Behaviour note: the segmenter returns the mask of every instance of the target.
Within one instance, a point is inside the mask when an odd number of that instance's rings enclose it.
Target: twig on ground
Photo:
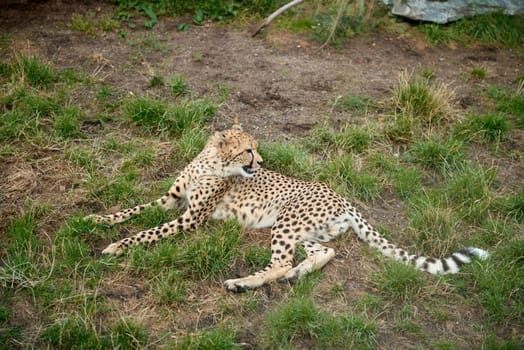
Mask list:
[[[304,0],[294,0],[279,8],[279,9],[274,12],[263,21],[252,34],[252,37],[256,36],[261,30],[270,24],[273,19],[290,8],[302,2]]]

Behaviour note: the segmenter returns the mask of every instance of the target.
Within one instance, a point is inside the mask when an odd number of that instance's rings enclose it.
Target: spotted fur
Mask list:
[[[121,254],[124,249],[130,246],[150,243],[179,232],[193,230],[209,217],[225,220],[236,218],[245,228],[256,228],[271,227],[271,261],[264,269],[249,276],[225,281],[224,286],[230,291],[240,291],[257,287],[280,278],[293,279],[323,267],[335,254],[334,249],[321,245],[352,228],[358,237],[387,256],[402,262],[413,264],[416,268],[434,274],[457,273],[462,265],[471,261],[472,257],[486,258],[489,254],[483,250],[471,247],[463,249],[446,258],[429,258],[412,254],[388,241],[345,199],[323,184],[301,181],[260,167],[263,161],[257,151],[257,143],[252,136],[244,132],[238,126],[232,129],[217,133],[209,140],[204,149],[181,173],[167,193],[158,200],[110,215],[91,215],[90,219],[111,224],[121,223],[149,206],[159,206],[167,210],[179,206],[187,209],[177,220],[141,232],[110,245],[102,252],[106,254]],[[292,264],[297,244],[302,245],[307,253],[307,258],[293,268]]]

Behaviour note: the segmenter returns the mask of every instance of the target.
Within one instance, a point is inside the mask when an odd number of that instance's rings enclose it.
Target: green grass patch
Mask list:
[[[419,27],[422,32],[426,34],[429,42],[435,45],[456,42],[464,44],[469,44],[474,41],[495,46],[516,47],[522,44],[524,35],[523,15],[515,15],[513,16],[494,13],[492,14],[480,15],[462,19],[448,25],[428,24],[424,24]]]
[[[415,301],[420,295],[422,290],[426,284],[419,270],[415,269],[413,266],[394,261],[384,261],[383,267],[382,269],[371,274],[371,281],[375,284],[382,295],[400,301]]]
[[[7,227],[5,236],[6,240],[5,248],[6,256],[2,258],[2,265],[0,268],[0,286],[12,289],[31,289],[44,282],[48,277],[50,266],[45,263],[44,248],[44,244],[38,234],[38,224],[37,217],[43,213],[40,208],[32,208],[20,216],[12,220]]]
[[[393,99],[397,113],[411,121],[416,125],[421,125],[426,127],[439,125],[441,123],[450,121],[453,117],[453,109],[450,102],[453,98],[453,92],[449,86],[442,84],[433,84],[425,79],[410,79],[406,73],[400,75],[399,81],[393,92]]]
[[[196,128],[187,131],[181,134],[179,139],[174,148],[173,153],[174,158],[186,163],[194,159],[203,149],[209,138],[209,133],[203,129]]]
[[[359,153],[363,152],[371,146],[376,137],[376,132],[368,127],[352,126],[348,126],[339,131],[333,130],[327,126],[313,129],[304,143],[307,149],[313,152],[325,152],[341,153],[342,151]]]
[[[435,171],[443,175],[447,175],[456,171],[462,168],[465,161],[465,156],[463,152],[463,146],[462,142],[452,138],[444,139],[433,137],[433,138],[422,140],[413,144],[407,153],[406,158],[413,163],[420,164],[423,168]]]
[[[376,327],[374,323],[357,316],[332,316],[319,309],[311,299],[305,298],[293,298],[287,303],[279,306],[269,313],[266,321],[264,338],[267,346],[274,348],[293,348],[304,344],[313,345],[318,349],[345,349],[349,348],[370,349],[374,347]]]
[[[210,278],[226,274],[234,261],[240,254],[239,250],[241,234],[241,228],[236,222],[227,222],[220,226],[207,228],[205,237],[199,234],[200,230],[192,233],[190,237],[177,241],[176,245],[168,240],[159,243],[155,249],[146,250],[142,248],[138,248],[134,249],[129,253],[129,257],[134,268],[143,272],[150,272],[156,269],[169,269],[182,272],[184,277],[192,277],[197,279]]]
[[[481,222],[486,216],[489,209],[493,207],[495,199],[493,191],[493,185],[495,180],[496,172],[494,168],[487,169],[483,167],[479,166],[468,165],[461,171],[455,174],[448,179],[444,185],[443,190],[443,196],[455,207],[454,211],[460,215],[462,219],[471,222]]]
[[[483,79],[487,76],[487,72],[485,68],[481,67],[475,67],[477,68],[473,68],[470,72],[470,75],[474,78],[479,80]]]
[[[97,34],[98,30],[101,30],[105,32],[110,32],[115,30],[120,27],[120,22],[114,19],[108,14],[104,14],[100,16],[96,16],[95,12],[89,11],[85,14],[79,14],[75,13],[72,17],[69,25],[72,30],[80,32],[89,35],[93,36]]]
[[[209,101],[205,100],[185,101],[174,104],[167,104],[150,96],[144,96],[131,99],[124,104],[124,113],[133,123],[140,127],[144,127],[150,131],[159,132],[166,132],[179,135],[185,131],[197,128],[201,128],[206,121],[214,114],[216,107]]]
[[[340,108],[343,112],[353,112],[357,111],[361,112],[365,112],[372,103],[372,99],[368,96],[352,95],[345,95],[336,101],[336,106]]]
[[[59,75],[57,71],[51,66],[36,56],[32,56],[30,57],[21,55],[17,57],[17,61],[14,68],[14,72],[16,76],[21,82],[26,83],[30,86],[38,89],[43,88],[48,88],[58,81]]]
[[[226,327],[218,327],[218,328],[186,336],[179,342],[174,345],[174,348],[182,350],[212,350],[216,349],[233,350],[242,349],[235,341],[236,332]]]
[[[433,193],[422,194],[413,200],[408,216],[411,227],[407,230],[407,237],[413,242],[420,253],[419,255],[434,256],[438,257],[447,255],[457,248],[459,239],[458,234],[461,221],[454,208],[441,199]]]
[[[495,204],[503,214],[504,213],[509,217],[519,223],[524,223],[524,189],[521,189],[515,193],[505,196],[499,199],[498,203]]]
[[[399,198],[403,199],[407,199],[419,193],[422,189],[422,183],[423,175],[419,170],[415,168],[399,167],[397,171],[392,174],[392,179],[393,187],[394,191]]]
[[[478,289],[482,304],[487,310],[490,320],[499,323],[504,324],[511,320],[515,320],[521,322],[524,318],[524,291],[522,288],[522,282],[524,279],[524,272],[522,251],[524,251],[524,241],[520,234],[520,238],[508,241],[498,247],[491,258],[487,261],[483,263],[472,264],[473,273],[471,277],[471,282],[475,281]]]
[[[184,303],[187,298],[188,289],[184,277],[180,272],[171,270],[165,270],[157,274],[149,284],[155,301],[158,305],[165,305],[170,306]]]
[[[167,84],[171,92],[174,96],[180,96],[185,95],[189,93],[189,89],[186,81],[184,77],[178,75],[174,75],[169,78]]]
[[[458,125],[455,129],[455,131],[458,136],[466,139],[489,144],[498,144],[509,139],[509,131],[511,127],[511,124],[505,115],[492,112],[480,115],[472,115],[464,122]]]
[[[63,109],[60,114],[54,116],[53,121],[53,126],[57,135],[62,138],[79,138],[82,134],[80,130],[81,120],[82,122],[83,117],[80,109],[75,107],[69,107]]]
[[[384,179],[370,172],[364,171],[358,171],[354,159],[347,157],[338,157],[328,163],[325,167],[320,170],[319,180],[329,184],[334,188],[348,193],[353,196],[365,201],[370,201],[378,199],[383,190],[383,185]]]
[[[305,179],[311,171],[311,160],[308,153],[299,145],[294,143],[272,142],[274,143],[263,143],[260,145],[258,150],[264,161],[264,167],[274,170],[289,176]]]
[[[70,317],[72,318],[60,319],[43,331],[40,337],[43,342],[56,349],[97,349],[102,348],[106,345],[91,325],[78,317]]]

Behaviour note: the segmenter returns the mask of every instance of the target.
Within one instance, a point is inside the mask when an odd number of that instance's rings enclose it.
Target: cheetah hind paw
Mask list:
[[[84,220],[89,220],[96,224],[105,223],[109,224],[109,223],[106,217],[101,215],[93,214],[91,214],[84,217]]]
[[[118,243],[113,243],[108,246],[102,251],[102,254],[107,255],[115,255],[117,256],[122,254],[123,252],[122,246]]]

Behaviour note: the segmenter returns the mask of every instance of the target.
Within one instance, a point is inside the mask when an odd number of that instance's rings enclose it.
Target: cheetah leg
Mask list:
[[[189,216],[189,210],[175,221],[169,222],[153,228],[139,232],[132,236],[125,238],[106,247],[102,252],[102,254],[106,254],[121,255],[126,248],[134,245],[149,244],[182,231],[187,231],[195,228],[198,222],[193,218]]]
[[[182,231],[190,231],[196,229],[197,226],[209,217],[226,189],[225,183],[221,179],[214,177],[202,177],[195,187],[196,189],[190,192],[188,200],[188,207],[182,216],[175,220],[147,230],[139,232],[132,236],[111,244],[102,251],[103,254],[111,254],[120,255],[124,249],[130,246],[144,244],[149,244],[165,237],[170,236]]]
[[[169,210],[177,207],[182,207],[185,203],[183,196],[185,189],[185,176],[181,176],[175,180],[175,181],[166,194],[157,200],[120,211],[114,214],[104,215],[100,215],[94,214],[86,216],[85,219],[91,220],[96,223],[105,223],[111,225],[124,222],[133,216],[138,214],[149,207],[159,206],[165,210]]]
[[[295,267],[290,270],[286,273],[285,278],[289,280],[299,278],[310,272],[321,269],[325,265],[334,257],[335,253],[334,249],[326,247],[318,243],[309,241],[301,242],[307,253],[307,258]]]
[[[272,228],[271,240],[271,252],[272,254],[270,263],[262,270],[252,275],[242,278],[226,280],[224,283],[224,287],[229,290],[235,292],[239,292],[258,287],[264,284],[278,279],[284,276],[292,267],[293,259],[295,251],[295,246],[298,239],[291,233],[289,227],[288,229],[291,212],[280,213],[280,217],[274,224]]]

